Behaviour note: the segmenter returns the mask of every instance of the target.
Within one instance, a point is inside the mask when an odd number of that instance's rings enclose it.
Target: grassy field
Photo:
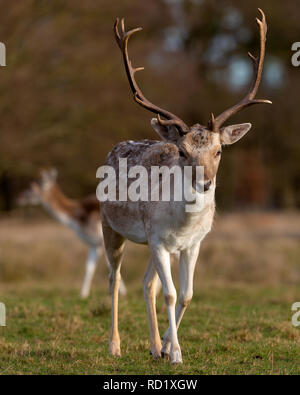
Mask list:
[[[294,328],[291,324],[291,304],[300,300],[300,270],[299,215],[248,214],[244,215],[235,214],[217,217],[213,232],[203,244],[195,279],[195,292],[193,300],[185,315],[179,331],[179,338],[185,364],[178,366],[170,366],[167,360],[153,361],[149,354],[148,327],[141,282],[148,257],[147,248],[128,244],[123,267],[123,276],[129,291],[128,296],[120,300],[120,327],[122,358],[113,358],[108,355],[108,340],[110,325],[110,300],[107,289],[107,269],[102,258],[93,286],[91,297],[86,301],[81,301],[78,296],[83,273],[86,249],[69,230],[45,218],[19,217],[0,219],[0,302],[5,303],[7,311],[7,327],[0,327],[0,374],[232,374],[300,374],[300,327]],[[167,327],[167,314],[160,294],[158,302],[158,316],[161,335]],[[174,276],[177,285],[177,267],[174,263]]]

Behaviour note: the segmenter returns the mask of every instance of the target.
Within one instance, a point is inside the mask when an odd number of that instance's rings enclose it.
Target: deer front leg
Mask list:
[[[86,262],[86,270],[84,279],[81,290],[81,299],[85,299],[89,296],[92,280],[94,276],[99,256],[100,253],[99,248],[90,248],[87,261]]]
[[[191,300],[193,295],[193,284],[194,272],[200,247],[200,243],[190,248],[185,250],[181,252],[180,257],[180,294],[178,304],[176,310],[176,325],[177,331],[185,311]],[[171,339],[170,328],[164,333],[163,339],[162,356],[166,356],[170,354],[171,343]]]
[[[170,332],[170,340],[171,344],[170,351],[170,362],[174,364],[177,363],[182,363],[181,349],[180,348],[177,335],[176,319],[175,314],[176,296],[177,298],[176,290],[174,286],[171,273],[170,254],[161,246],[154,246],[156,245],[150,247],[151,255],[151,259],[153,263],[161,281],[163,289],[164,297],[168,312],[169,324]]]
[[[159,333],[157,320],[156,309],[156,302],[157,288],[159,280],[155,267],[151,260],[149,264],[146,271],[143,282],[144,293],[147,309],[150,337],[150,349],[154,359],[157,359],[161,357],[161,341]]]

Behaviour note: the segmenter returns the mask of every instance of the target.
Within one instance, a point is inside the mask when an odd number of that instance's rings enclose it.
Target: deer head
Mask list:
[[[251,129],[251,124],[247,123],[227,126],[222,126],[229,118],[241,110],[247,107],[255,104],[266,103],[271,104],[271,101],[267,100],[255,99],[256,94],[261,80],[264,59],[267,28],[266,19],[262,10],[258,9],[261,15],[262,19],[256,18],[260,33],[260,53],[258,57],[254,57],[250,52],[248,54],[253,64],[254,74],[253,82],[247,94],[240,102],[226,110],[216,117],[212,114],[207,126],[196,124],[190,127],[181,119],[177,116],[155,105],[146,99],[135,80],[135,73],[145,68],[142,67],[138,68],[134,68],[129,60],[128,49],[128,41],[131,36],[142,29],[141,27],[125,32],[124,19],[121,20],[121,29],[119,29],[119,19],[116,20],[114,27],[115,38],[122,53],[126,72],[135,101],[144,108],[156,114],[158,118],[152,118],[151,123],[152,127],[159,135],[165,141],[176,145],[178,152],[178,161],[183,165],[196,165],[204,167],[204,189],[208,190],[216,175],[221,157],[222,146],[233,144],[244,136]]]
[[[57,170],[54,168],[53,168],[49,170],[42,170],[40,174],[40,185],[42,190],[45,191],[49,189],[54,185],[56,184],[57,176]]]
[[[42,170],[40,174],[40,178],[39,182],[31,182],[30,187],[21,193],[17,200],[18,205],[22,206],[31,205],[37,205],[41,204],[45,197],[47,193],[56,183],[57,173],[56,169],[52,169],[48,170]]]

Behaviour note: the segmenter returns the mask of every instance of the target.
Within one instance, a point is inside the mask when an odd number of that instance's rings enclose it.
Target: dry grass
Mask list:
[[[241,214],[217,216],[212,233],[204,240],[200,253],[197,270],[196,281],[211,280],[222,282],[244,282],[249,283],[276,284],[280,283],[299,284],[300,280],[300,214]],[[66,228],[47,218],[25,218],[15,217],[0,220],[0,284],[38,282],[61,284],[61,280],[69,285],[80,285],[84,269],[84,262],[87,252],[86,246],[79,242],[73,232]],[[127,282],[141,282],[142,277],[148,261],[148,248],[128,242],[123,267],[123,274]],[[106,278],[107,270],[102,257],[95,283],[106,287]]]

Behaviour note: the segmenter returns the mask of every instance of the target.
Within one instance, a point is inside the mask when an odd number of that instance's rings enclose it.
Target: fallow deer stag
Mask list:
[[[84,279],[81,290],[81,298],[85,299],[89,296],[91,285],[95,272],[98,261],[103,252],[103,242],[101,222],[99,213],[100,207],[98,199],[94,195],[88,196],[81,200],[69,199],[61,190],[57,182],[57,172],[54,168],[48,171],[44,170],[41,173],[41,178],[40,182],[33,182],[28,189],[21,193],[18,199],[19,206],[34,205],[42,205],[48,213],[61,223],[71,228],[81,240],[88,246],[89,250],[88,257],[86,261],[86,270]],[[126,294],[126,288],[123,282],[121,282],[120,292],[122,295]]]
[[[138,243],[148,244],[150,251],[150,261],[144,277],[144,294],[146,302],[149,324],[151,352],[154,358],[168,355],[171,363],[182,363],[182,358],[177,333],[180,322],[193,294],[193,276],[201,242],[211,229],[215,210],[215,197],[216,175],[220,160],[222,146],[235,143],[250,130],[252,124],[248,123],[221,127],[228,119],[239,111],[251,105],[272,102],[255,98],[261,79],[264,61],[267,26],[264,12],[259,9],[262,19],[256,19],[260,33],[260,54],[257,58],[248,53],[253,63],[255,77],[249,92],[240,102],[217,116],[212,115],[207,126],[196,124],[190,127],[177,116],[157,106],[145,98],[135,79],[135,73],[143,68],[133,68],[128,55],[128,39],[142,28],[137,28],[126,32],[123,18],[119,29],[119,20],[117,19],[114,26],[115,38],[122,53],[126,72],[135,101],[148,110],[158,115],[151,120],[151,125],[163,141],[144,140],[139,142],[128,141],[119,143],[109,154],[105,164],[113,167],[117,174],[119,158],[127,158],[128,168],[138,164],[148,169],[152,166],[166,166],[170,168],[176,165],[182,168],[186,166],[201,166],[204,170],[204,179],[202,191],[195,190],[204,198],[204,202],[198,212],[186,212],[185,207],[186,202],[173,199],[169,202],[161,201],[106,201],[101,204],[101,213],[104,241],[108,260],[111,266],[112,324],[109,346],[111,355],[120,355],[120,341],[118,327],[118,292],[120,281],[120,271],[125,239]],[[155,292],[158,275],[162,283],[165,302],[168,309],[169,327],[163,337],[163,345],[161,343],[157,322]],[[175,311],[177,294],[173,283],[170,264],[170,253],[179,253],[180,281],[180,291],[178,303]]]

